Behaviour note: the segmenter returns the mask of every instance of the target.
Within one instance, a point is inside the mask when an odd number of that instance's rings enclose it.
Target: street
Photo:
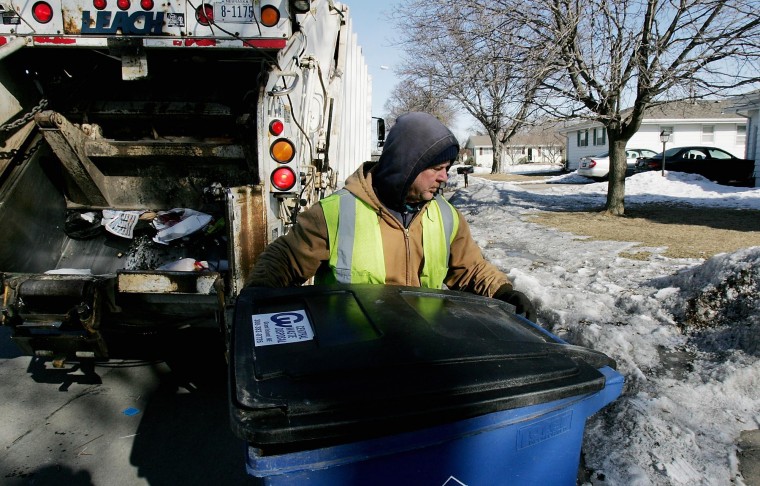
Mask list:
[[[139,361],[115,360],[84,367],[69,364],[63,369],[55,369],[47,362],[21,355],[11,341],[9,329],[0,326],[0,416],[0,482],[4,485],[109,485],[244,484],[249,479],[244,470],[244,443],[234,436],[229,428],[226,372],[222,353],[208,343],[214,343],[214,336],[190,336],[176,343],[175,356],[163,360]]]

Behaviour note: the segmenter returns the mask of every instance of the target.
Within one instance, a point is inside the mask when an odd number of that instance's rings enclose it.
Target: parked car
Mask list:
[[[609,152],[606,152],[601,155],[581,158],[579,167],[577,171],[577,174],[597,180],[607,180],[609,173]],[[657,154],[654,150],[633,148],[631,149],[626,149],[626,154],[627,168],[626,175],[630,175],[634,173],[634,167],[639,157],[650,157]]]
[[[738,158],[726,151],[715,147],[697,146],[674,147],[665,151],[665,170],[669,171],[699,174],[712,181],[727,185],[754,186],[754,161]],[[659,153],[651,157],[639,159],[635,167],[636,172],[655,170],[662,170],[663,154]]]

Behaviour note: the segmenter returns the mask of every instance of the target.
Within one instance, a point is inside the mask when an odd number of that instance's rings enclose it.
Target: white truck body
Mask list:
[[[27,353],[58,358],[114,356],[120,336],[134,332],[148,334],[189,325],[222,326],[257,256],[269,242],[286,232],[299,211],[335,189],[360,163],[371,159],[371,81],[345,6],[330,0],[216,0],[209,2],[134,0],[0,0],[0,223],[4,228],[0,250],[0,271],[3,287],[3,324],[13,327],[13,338]],[[167,217],[182,221],[195,210],[212,221],[201,229],[163,244],[154,241],[156,221]],[[191,271],[178,270],[171,263],[183,259],[196,263]],[[109,220],[122,237],[101,228]]]

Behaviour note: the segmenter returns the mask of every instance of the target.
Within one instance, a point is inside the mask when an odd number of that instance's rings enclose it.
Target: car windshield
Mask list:
[[[710,157],[717,159],[727,159],[736,158],[731,154],[729,153],[719,149],[713,148],[708,149],[708,150]]]
[[[681,149],[682,148],[670,148],[672,149],[668,149],[664,152],[666,157],[670,157],[678,153]],[[660,152],[656,154],[647,156],[650,158],[662,158],[664,153]]]

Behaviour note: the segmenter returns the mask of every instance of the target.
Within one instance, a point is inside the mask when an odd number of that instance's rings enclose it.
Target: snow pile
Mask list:
[[[709,342],[714,351],[721,352],[737,349],[760,356],[760,247],[752,247],[729,254],[717,255],[700,266],[681,273],[663,281],[679,289],[669,297],[672,312],[686,332],[701,331],[698,335],[705,345]]]
[[[740,432],[760,427],[760,301],[760,246],[714,257],[708,260],[667,258],[655,253],[647,262],[618,256],[635,245],[627,242],[593,241],[532,223],[523,216],[542,209],[597,210],[606,200],[607,183],[577,184],[585,179],[570,173],[541,188],[528,184],[487,181],[476,176],[469,179],[469,188],[463,188],[461,176],[450,177],[448,198],[462,211],[486,257],[509,275],[518,290],[525,292],[538,306],[538,323],[569,342],[594,348],[614,358],[627,381],[622,397],[589,420],[583,445],[590,485],[745,485],[738,469],[737,443]],[[696,175],[652,172],[631,176],[626,183],[626,205],[666,202],[681,205],[760,209],[760,189],[718,186]]]

